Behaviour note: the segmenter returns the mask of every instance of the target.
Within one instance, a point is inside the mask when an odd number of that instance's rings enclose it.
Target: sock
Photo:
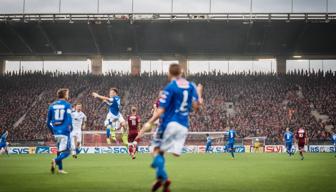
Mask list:
[[[61,170],[63,170],[63,166],[62,161],[61,159],[57,164],[58,165],[58,169]]]
[[[113,141],[117,141],[116,136],[115,130],[111,130],[111,138]]]
[[[152,187],[152,192],[153,192],[159,189],[162,185],[162,181],[161,180],[157,180]]]
[[[60,155],[57,156],[57,158],[55,158],[55,161],[59,168],[59,170],[62,170],[63,168],[62,164],[62,160],[69,156],[70,154],[70,152],[68,151],[63,151],[65,152],[61,152]]]
[[[133,152],[133,146],[131,145],[129,145],[128,150],[129,154],[131,154],[132,156]]]
[[[166,181],[168,177],[167,174],[165,170],[165,159],[163,155],[160,154],[156,156],[156,162],[155,162],[157,167],[156,168],[156,173],[157,179],[161,179],[162,181]]]
[[[231,155],[233,159],[234,157],[234,150],[231,150]]]
[[[169,187],[171,183],[171,181],[167,179],[163,186],[163,192],[169,192],[169,190],[170,192]]]
[[[129,144],[128,141],[128,135],[124,133],[123,135],[122,133],[122,141],[125,146],[127,146]]]

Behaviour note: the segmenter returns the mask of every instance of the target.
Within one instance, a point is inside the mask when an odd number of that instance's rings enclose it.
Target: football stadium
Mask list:
[[[100,191],[123,192],[133,191],[220,192],[332,192],[336,190],[336,0],[0,0],[0,192],[24,191],[31,192],[60,191],[83,192]]]

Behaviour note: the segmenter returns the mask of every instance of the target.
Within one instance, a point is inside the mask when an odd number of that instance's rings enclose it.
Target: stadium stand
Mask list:
[[[328,140],[330,136],[325,129],[326,124],[336,124],[336,90],[334,85],[336,78],[336,73],[330,71],[325,73],[296,71],[285,75],[251,73],[231,74],[222,74],[215,72],[209,73],[203,73],[191,75],[187,78],[197,83],[202,83],[205,87],[205,105],[201,113],[191,115],[191,131],[222,131],[229,126],[234,126],[241,137],[256,136],[267,136],[267,143],[277,144],[282,142],[282,137],[285,127],[296,128],[304,126],[307,130],[311,140],[320,141]],[[10,73],[0,76],[0,127],[10,129],[10,141],[36,141],[47,142],[52,138],[45,124],[48,105],[54,100],[55,93],[58,88],[65,87],[70,89],[70,98],[71,103],[79,102],[83,104],[83,109],[88,117],[87,130],[104,130],[103,123],[107,109],[106,107],[100,107],[101,103],[89,95],[93,90],[107,95],[109,88],[115,86],[119,88],[123,103],[122,111],[125,116],[129,112],[130,106],[135,106],[139,109],[139,113],[144,121],[150,117],[152,106],[158,96],[158,92],[167,81],[166,76],[158,73],[144,74],[137,76],[112,72],[105,75],[92,75],[84,73],[72,73],[68,74],[52,73],[28,72],[24,73]],[[328,120],[320,118],[323,114]],[[232,106],[226,107],[229,102]]]

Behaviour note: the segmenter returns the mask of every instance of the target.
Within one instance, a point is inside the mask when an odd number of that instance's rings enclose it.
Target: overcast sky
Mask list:
[[[97,11],[102,13],[111,12],[132,12],[132,0],[0,0],[0,13],[57,13],[60,11],[63,13],[96,13]],[[173,7],[173,12],[178,12],[182,13],[189,12],[250,12],[250,0],[134,0],[133,11],[138,13],[145,12],[163,12],[170,13]],[[252,0],[252,12],[327,12],[336,12],[336,0]],[[196,72],[207,71],[215,69],[225,72],[242,71],[275,71],[275,61],[190,61],[189,65],[191,72]],[[61,71],[85,71],[90,70],[90,60],[86,61],[62,62],[57,61],[57,66],[54,62],[48,61],[44,62],[44,66],[45,70],[53,71],[57,69]],[[326,70],[331,69],[336,71],[336,61],[311,61],[303,60],[301,61],[287,61],[287,70],[300,69],[308,69],[310,67],[316,69],[322,68]],[[43,65],[42,61],[28,62],[11,61],[6,64],[6,71],[14,71],[19,70],[20,66],[24,70],[41,70]],[[170,61],[142,61],[142,71],[167,71]],[[103,61],[103,71],[115,70],[120,71],[130,71],[130,61]]]

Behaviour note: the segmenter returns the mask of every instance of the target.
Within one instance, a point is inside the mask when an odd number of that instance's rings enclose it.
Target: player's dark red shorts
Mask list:
[[[304,149],[305,143],[306,142],[298,142],[298,146],[299,150]]]
[[[134,142],[134,141],[138,134],[137,132],[133,133],[129,133],[128,138],[128,142]]]

